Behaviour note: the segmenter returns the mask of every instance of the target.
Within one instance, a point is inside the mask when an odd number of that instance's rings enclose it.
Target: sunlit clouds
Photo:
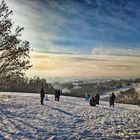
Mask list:
[[[31,60],[34,66],[33,67],[29,72],[32,76],[33,75],[37,74],[43,77],[85,77],[101,77],[138,77],[136,76],[140,74],[139,70],[140,68],[140,60],[139,62],[140,57],[136,56],[123,56],[103,55],[83,55],[59,54],[39,53],[31,53]]]

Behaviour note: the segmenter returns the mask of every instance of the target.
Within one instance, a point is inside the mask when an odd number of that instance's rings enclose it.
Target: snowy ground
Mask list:
[[[45,105],[43,106],[40,105],[40,100],[39,95],[26,94],[22,94],[18,95],[10,93],[7,93],[4,97],[4,93],[0,93],[0,140],[94,140],[98,139],[102,140],[132,139],[140,139],[140,107],[132,105],[118,104],[113,108],[108,107],[108,102],[100,102],[100,105],[94,107],[90,107],[82,98],[66,97],[61,97],[60,102],[54,101],[54,96],[50,95],[49,97],[50,101],[45,101]],[[12,97],[7,97],[8,94]]]

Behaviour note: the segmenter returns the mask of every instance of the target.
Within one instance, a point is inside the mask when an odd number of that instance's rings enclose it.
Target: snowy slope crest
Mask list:
[[[21,94],[15,95],[17,94],[7,93],[12,96],[0,98],[0,140],[80,140],[92,140],[96,139],[103,140],[110,139],[108,140],[127,139],[140,139],[140,107],[134,105],[116,104],[114,108],[110,108],[108,105],[108,102],[100,102],[100,105],[94,107],[90,107],[86,101],[82,98],[68,97],[61,97],[59,102],[54,100],[54,96],[49,95],[49,101],[45,101],[44,106],[40,106],[40,99],[39,95],[27,94]],[[0,96],[2,96],[2,93],[0,93]]]

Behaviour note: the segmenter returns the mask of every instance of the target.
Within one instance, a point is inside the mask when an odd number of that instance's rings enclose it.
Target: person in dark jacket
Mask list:
[[[45,95],[43,87],[40,92],[41,104],[42,106],[43,104],[43,102]]]
[[[57,101],[61,100],[60,99],[60,96],[62,92],[59,88],[57,91]]]
[[[61,90],[59,88],[58,93],[58,102],[60,100]]]
[[[96,94],[95,96],[96,104],[100,105],[99,104],[100,97],[99,94]]]
[[[58,101],[58,91],[59,90],[55,89],[55,101]]]
[[[89,100],[90,106],[96,106],[96,101],[95,96],[92,97],[91,96]]]
[[[113,92],[110,96],[109,103],[110,103],[110,107],[113,106],[114,107],[115,98],[116,98],[115,94]]]

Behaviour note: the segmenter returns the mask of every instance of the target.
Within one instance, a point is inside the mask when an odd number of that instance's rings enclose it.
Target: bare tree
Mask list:
[[[19,27],[20,26],[15,27],[14,28],[13,23],[11,19],[10,20],[10,15],[14,14],[13,13],[8,7],[4,1],[4,0],[0,3],[0,80],[0,86],[8,86],[9,84],[9,82],[15,81],[16,78],[24,75],[24,72],[31,67],[29,59],[30,59],[29,54],[30,49],[29,44],[30,43],[26,41],[22,41],[20,38],[23,28]]]

